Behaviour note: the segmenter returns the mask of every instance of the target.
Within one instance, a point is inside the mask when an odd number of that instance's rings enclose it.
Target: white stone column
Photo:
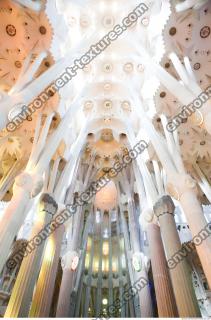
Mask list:
[[[26,173],[22,173],[15,179],[15,183],[13,189],[13,196],[11,201],[5,211],[0,224],[0,253],[1,251],[0,260],[0,271],[2,270],[5,263],[9,254],[10,249],[15,236],[18,232],[20,227],[23,223],[27,214],[26,209],[28,202],[30,198],[30,193],[32,189],[33,183],[32,176]]]
[[[21,5],[35,11],[40,11],[42,7],[42,4],[40,0],[39,2],[39,0],[35,2],[30,0],[16,0],[14,1]]]
[[[74,259],[77,260],[77,253],[78,245],[81,239],[82,232],[81,227],[81,222],[83,218],[83,206],[78,207],[77,211],[74,217],[73,233],[68,240],[67,247],[68,251],[64,259],[63,258],[64,263],[62,281],[61,283],[59,297],[57,307],[57,314],[56,312],[57,317],[68,317],[69,313],[70,301],[70,297],[73,286],[74,279],[75,275],[75,270],[71,269],[72,260]],[[94,161],[94,156],[90,162],[89,167],[84,180],[82,184],[81,193],[85,190],[88,185]],[[78,137],[80,142],[77,148],[77,153],[78,157],[81,150],[83,145],[83,141],[82,137],[84,134],[84,130],[80,133],[83,135]]]
[[[75,251],[68,251],[65,256],[64,256],[62,261],[63,273],[62,280],[60,288],[59,297],[57,308],[56,317],[60,318],[63,317],[68,317],[69,313],[70,303],[70,297],[74,282],[75,275],[75,271],[72,267],[73,261],[77,261],[79,258],[78,253]]]
[[[140,252],[135,252],[132,257],[132,263],[134,271],[134,279],[136,284],[137,281],[137,283],[141,281],[140,279],[142,279],[145,283],[140,290],[138,290],[139,301],[140,305],[141,317],[144,318],[149,318],[153,317],[153,310],[151,296],[148,279],[148,272],[149,266],[147,257],[145,257],[143,253],[139,251]],[[136,285],[132,284],[133,287],[136,287]]]
[[[177,4],[176,7],[175,6],[177,12],[184,11],[192,8],[193,7],[194,9],[198,9],[206,3],[209,1],[207,0],[185,0],[184,2],[180,3]]]
[[[141,249],[138,234],[138,227],[135,220],[134,211],[134,204],[133,200],[129,198],[128,201],[128,212],[129,216],[130,234],[131,245],[134,251],[133,252],[133,258],[132,263],[134,270],[134,277],[137,282],[141,277],[144,278],[147,282],[148,280],[148,271],[145,264],[145,260],[143,256],[143,253],[141,253]],[[152,317],[153,315],[152,301],[151,298],[149,284],[148,284],[142,288],[138,293],[139,297],[141,313],[141,317],[145,318],[146,317]],[[139,265],[138,269],[135,266]]]

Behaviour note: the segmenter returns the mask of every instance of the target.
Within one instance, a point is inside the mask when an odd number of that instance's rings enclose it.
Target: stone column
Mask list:
[[[164,317],[171,318],[178,317],[178,314],[175,300],[168,268],[160,232],[160,227],[154,223],[149,223],[147,229],[147,233],[149,245],[151,263],[156,296],[159,317],[164,318]]]
[[[73,259],[77,259],[78,261],[78,257],[77,252],[74,251],[70,252],[71,251],[67,252],[62,261],[63,272],[61,285],[60,288],[58,304],[57,308],[56,317],[68,317],[69,313],[70,303],[71,294],[73,287],[75,275],[74,269],[73,271],[72,267]]]
[[[188,265],[186,259],[181,259],[178,263],[174,263],[173,267],[168,264],[170,268],[170,273],[179,316],[180,317],[201,317],[197,301],[194,290],[192,285],[191,274],[191,270]],[[174,219],[174,213],[175,207],[173,202],[170,196],[164,196],[154,205],[154,211],[159,220],[161,232],[167,259],[170,261],[174,254],[181,250],[181,245],[179,237]]]
[[[207,222],[204,215],[202,207],[197,197],[197,183],[191,176],[185,173],[185,170],[177,145],[172,137],[168,135],[168,139],[171,139],[171,147],[174,151],[172,154],[166,150],[160,140],[160,138],[152,124],[145,116],[142,112],[141,114],[143,126],[149,137],[167,175],[167,180],[166,189],[168,194],[175,199],[180,202],[189,225],[193,240],[196,245],[196,249],[198,254],[205,274],[210,288],[211,289],[211,248],[210,226]]]
[[[63,274],[62,279],[59,296],[57,308],[57,312],[56,316],[59,317],[68,317],[69,313],[70,302],[70,298],[71,292],[73,288],[73,284],[75,273],[71,268],[71,266],[73,258],[77,257],[77,250],[80,239],[80,237],[82,230],[81,231],[80,226],[82,215],[82,207],[80,207],[77,211],[77,212],[74,218],[75,218],[73,235],[72,236],[69,243],[67,244],[68,250],[68,251],[63,260]]]
[[[153,310],[151,297],[149,285],[148,275],[148,271],[144,262],[144,265],[142,259],[142,267],[140,271],[136,272],[134,277],[136,281],[134,282],[137,283],[142,283],[143,281],[145,282],[142,286],[140,290],[138,290],[139,302],[140,304],[141,318],[149,318],[153,317]],[[133,286],[136,287],[136,285]]]
[[[6,262],[12,244],[15,236],[17,235],[18,231],[23,223],[26,215],[26,207],[30,197],[30,193],[32,189],[33,185],[33,181],[31,175],[26,173],[22,173],[15,179],[15,183],[13,189],[13,196],[7,208],[6,208],[0,224],[0,253],[1,251],[0,260],[0,272],[1,272]]]
[[[25,7],[26,7],[31,10],[40,11],[42,7],[42,5],[40,1],[35,2],[30,0],[16,0],[14,1],[21,5]]]
[[[179,201],[186,217],[192,235],[193,241],[196,246],[196,249],[198,254],[206,277],[211,290],[211,239],[210,234],[211,226],[207,222],[204,215],[202,207],[197,198],[196,182],[193,178],[188,175],[179,175],[178,177],[176,176],[174,180],[170,181],[167,185],[167,189],[169,194]]]
[[[132,263],[135,272],[134,273],[134,279],[137,281],[141,278],[145,279],[146,283],[148,280],[148,271],[145,265],[143,258],[143,253],[141,253],[141,248],[138,234],[137,225],[135,219],[134,213],[135,213],[134,203],[132,199],[129,199],[128,203],[129,219],[130,239],[132,247],[134,251]],[[140,304],[141,313],[141,317],[152,317],[153,313],[152,302],[150,293],[149,284],[147,284],[140,290],[138,292]]]
[[[32,303],[29,315],[29,317],[34,317],[38,318],[42,317],[46,318],[49,317],[52,300],[54,291],[54,287],[56,278],[59,261],[62,242],[65,229],[64,225],[61,225],[55,232],[51,234],[47,242],[40,272],[35,291],[33,297]]]
[[[38,235],[43,229],[46,223],[49,223],[52,218],[52,215],[56,213],[58,207],[56,203],[52,197],[47,194],[43,194],[40,199],[37,216],[30,238],[29,242],[26,248],[25,248],[27,255],[25,255],[20,268],[12,293],[9,303],[6,310],[5,317],[27,317],[29,310],[32,298],[34,287],[39,273],[41,260],[45,241],[48,235],[48,232],[43,233],[44,237]]]

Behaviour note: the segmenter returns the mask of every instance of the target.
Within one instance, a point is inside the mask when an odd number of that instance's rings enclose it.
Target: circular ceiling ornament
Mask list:
[[[39,29],[40,34],[45,35],[47,31],[45,26],[40,26]]]
[[[22,68],[22,63],[21,62],[17,60],[18,61],[14,61],[16,62],[14,63],[16,68]]]
[[[15,50],[9,49],[7,50],[1,50],[0,53],[0,58],[1,56],[0,63],[0,84],[9,89],[14,85],[20,74],[23,63],[25,59],[25,54],[17,49]]]
[[[103,87],[105,91],[108,91],[106,92],[111,91],[112,87],[112,84],[108,82],[106,83],[105,83]]]
[[[210,50],[210,44],[211,24],[211,14],[210,9],[205,15],[204,10],[202,10],[199,15],[199,20],[198,20],[193,24],[192,37],[194,45],[193,51],[194,51],[196,55],[197,53],[199,57],[208,50]],[[203,57],[202,55],[202,59],[206,57],[206,55]],[[205,64],[205,61],[202,62]],[[207,71],[208,70],[204,71],[207,72]]]
[[[125,111],[131,111],[131,106],[129,101],[123,101],[121,105],[122,109]]]
[[[94,106],[94,105],[93,101],[86,101],[84,105],[84,111],[88,112],[92,110]]]
[[[111,100],[107,100],[103,102],[103,105],[105,109],[110,110],[112,107],[112,101]]]
[[[82,15],[80,19],[80,24],[82,28],[88,28],[90,25],[90,20],[88,16],[86,15]]]
[[[166,97],[166,92],[162,91],[160,94],[161,99],[162,98]]]
[[[25,38],[24,25],[22,19],[21,14],[24,10],[11,1],[5,1],[1,0],[0,3],[0,31],[1,37],[0,41],[1,51],[2,52],[5,50],[10,50],[10,49],[14,51],[19,47],[22,51],[26,45],[24,44]]]
[[[201,64],[199,63],[195,63],[194,66],[194,70],[199,70],[201,66]]]
[[[114,26],[115,20],[113,16],[111,15],[107,15],[103,17],[102,23],[105,28],[112,28]]]
[[[53,31],[49,21],[44,11],[42,12],[38,15],[33,12],[26,10],[25,9],[24,15],[23,13],[21,17],[24,22],[25,38],[24,44],[28,52],[29,51],[33,49],[34,54],[35,53],[39,53],[43,51],[47,51],[50,49],[53,36]]]
[[[83,69],[84,72],[86,73],[90,73],[92,69],[92,68],[91,64],[87,64],[89,65],[85,65]]]
[[[169,33],[172,37],[173,36],[177,33],[177,31],[176,27],[171,27],[169,31]]]
[[[130,62],[129,62],[125,64],[123,68],[126,73],[132,73],[134,68],[132,63]]]
[[[108,62],[104,64],[103,67],[103,71],[106,73],[111,73],[113,71],[113,67],[112,63]]]
[[[146,27],[149,25],[149,18],[148,17],[144,17],[141,21],[141,24]]]
[[[210,34],[210,27],[209,26],[205,26],[201,28],[200,33],[201,38],[207,38]]]
[[[6,31],[9,36],[14,37],[16,34],[16,29],[14,25],[8,24],[6,27]]]

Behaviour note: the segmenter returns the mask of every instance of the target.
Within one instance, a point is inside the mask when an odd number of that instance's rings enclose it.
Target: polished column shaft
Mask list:
[[[150,223],[147,228],[147,233],[149,245],[151,263],[154,283],[159,317],[176,317],[178,316],[176,304],[173,291],[168,269],[164,250],[160,232],[160,227],[156,224]]]
[[[172,281],[173,288],[178,310],[179,317],[200,317],[200,313],[194,290],[192,285],[191,274],[191,270],[188,265],[185,259],[175,264],[173,268],[170,268],[170,272]],[[173,255],[181,249],[181,245],[174,218],[174,213],[175,207],[171,197],[167,196],[163,196],[154,206],[154,211],[159,220],[163,242],[167,259],[171,259]]]

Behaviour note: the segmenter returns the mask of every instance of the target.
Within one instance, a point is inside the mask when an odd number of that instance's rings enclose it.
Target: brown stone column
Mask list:
[[[151,223],[147,226],[147,231],[150,253],[151,265],[152,267],[154,284],[158,309],[158,314],[160,318],[167,317],[178,317],[178,314],[175,300],[168,268],[160,232],[160,228],[157,224]]]
[[[191,274],[191,270],[188,265],[185,258],[180,261],[170,268],[170,273],[172,281],[173,289],[177,305],[179,317],[199,317],[201,316],[192,283]],[[173,255],[181,249],[181,245],[179,237],[174,219],[174,213],[175,207],[173,202],[170,196],[164,196],[154,205],[154,211],[159,220],[162,238],[165,250],[166,256],[168,260],[172,258]]]
[[[35,291],[33,297],[32,303],[29,315],[29,317],[49,317],[51,304],[53,296],[54,288],[57,272],[58,267],[63,236],[65,229],[64,225],[61,225],[54,233],[50,235],[46,246],[41,268]]]
[[[211,240],[210,233],[211,227],[207,222],[203,212],[202,206],[197,197],[197,184],[195,180],[190,176],[186,174],[179,174],[169,178],[169,182],[167,185],[167,189],[171,196],[178,200],[180,203],[187,220],[192,236],[194,244],[196,244],[196,249],[202,265],[202,267],[209,285],[210,290],[211,288]]]
[[[45,241],[39,234],[47,224],[51,221],[52,217],[56,212],[58,207],[57,203],[54,200],[49,194],[43,194],[40,198],[38,209],[37,218],[33,227],[32,230],[29,242],[26,248],[27,255],[23,259],[8,305],[6,310],[5,317],[27,317],[29,312],[35,284],[39,273],[40,267]],[[45,236],[49,234],[45,232]]]

